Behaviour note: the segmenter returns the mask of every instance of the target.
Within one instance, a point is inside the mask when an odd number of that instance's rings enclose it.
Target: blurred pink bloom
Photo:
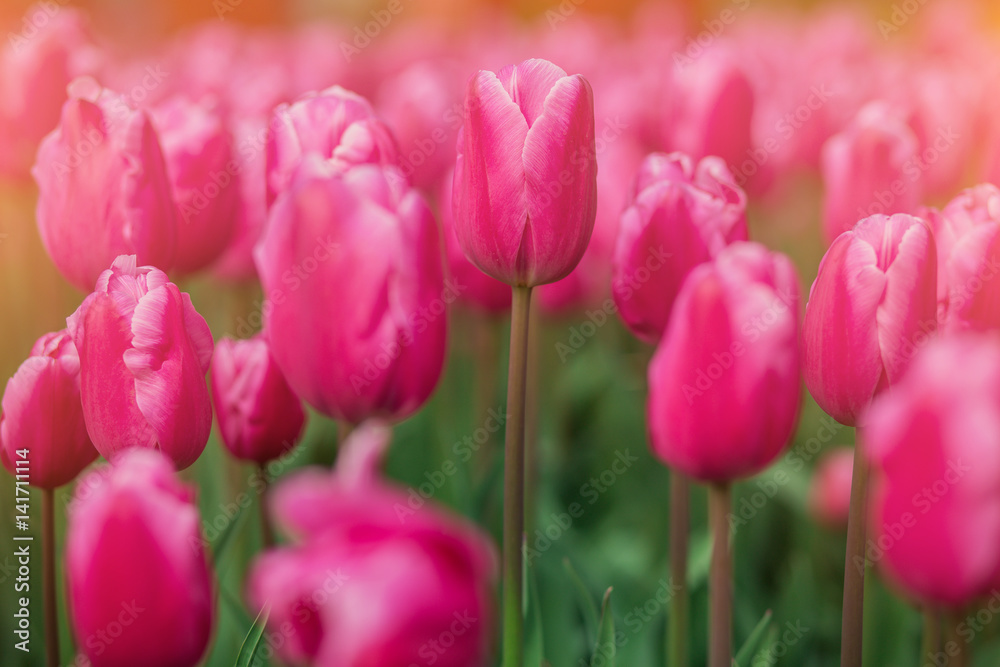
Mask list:
[[[794,432],[800,408],[799,282],[791,260],[756,243],[743,242],[726,247],[714,261],[695,268],[683,283],[671,318],[648,369],[649,392],[647,415],[652,450],[668,465],[700,481],[728,481],[752,475],[766,467],[780,454]]]
[[[39,488],[54,489],[71,481],[98,456],[86,429],[80,395],[79,379],[80,363],[75,346],[67,331],[63,331],[43,335],[34,345],[28,358],[8,382],[4,391],[0,419],[0,461],[13,474],[17,474],[15,463],[27,461],[28,483]]]
[[[244,340],[221,339],[216,345],[212,361],[212,386],[213,402],[223,444],[237,458],[262,464],[280,456],[294,447],[302,433],[306,416],[299,399],[291,390],[273,359],[266,341],[262,336]]]
[[[199,663],[211,638],[214,615],[213,583],[203,544],[193,490],[178,480],[168,459],[156,451],[132,450],[117,459],[113,468],[94,470],[80,482],[69,511],[65,559],[70,621],[80,649],[95,667],[125,667],[139,664],[154,667],[193,667]],[[121,629],[116,636],[108,630],[115,625]],[[97,641],[112,635],[114,641]]]
[[[887,576],[911,596],[923,602],[959,609],[1000,585],[1000,345],[992,338],[968,334],[933,342],[917,358],[900,383],[873,403],[865,428],[861,433],[863,450],[872,462],[869,556],[882,565]]]
[[[874,395],[900,378],[918,349],[937,329],[937,261],[933,235],[926,221],[904,214],[890,216],[876,215],[866,218],[835,240],[822,260],[807,303],[803,328],[804,374],[806,386],[821,408],[844,425],[858,424]]]
[[[458,239],[468,258],[487,274],[510,285],[533,286],[553,282],[567,276],[580,260],[590,240],[596,213],[596,165],[593,96],[589,83],[580,75],[569,76],[550,62],[534,59],[493,72],[482,70],[470,78],[464,112],[464,126],[459,135],[454,187],[454,215]]]
[[[698,265],[715,257],[730,243],[747,240],[746,211],[746,194],[734,183],[730,173],[720,158],[708,157],[695,164],[687,155],[653,153],[646,158],[636,176],[628,207],[622,214],[613,259],[612,292],[623,321],[636,336],[648,342],[656,342],[666,327],[675,298],[688,274]]]
[[[809,507],[811,515],[821,523],[834,528],[847,528],[853,472],[854,450],[849,447],[839,447],[825,453],[819,462],[813,477],[809,498]]]
[[[213,351],[212,335],[204,319],[195,310],[187,293],[183,293],[157,268],[137,265],[136,256],[121,256],[100,276],[95,290],[66,322],[79,351],[81,396],[88,430],[98,451],[111,461],[123,450],[134,447],[159,449],[180,469],[190,466],[202,452],[211,432],[212,409],[205,378]]]
[[[175,257],[177,216],[160,142],[147,113],[130,109],[123,98],[100,86],[91,78],[75,80],[69,90],[70,98],[63,107],[61,123],[42,143],[32,173],[39,188],[37,219],[43,243],[56,266],[66,279],[83,291],[90,291],[98,277],[121,254],[135,254],[143,262],[170,269]]]

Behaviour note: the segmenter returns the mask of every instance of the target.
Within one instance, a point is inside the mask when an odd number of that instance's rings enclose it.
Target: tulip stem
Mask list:
[[[525,515],[524,497],[525,451],[525,409],[527,358],[531,287],[514,286],[513,291],[507,397],[507,421],[505,435],[503,546],[503,667],[523,667],[524,641],[523,602],[523,558],[522,545]]]
[[[961,609],[945,615],[947,634],[945,645],[945,651],[949,657],[948,667],[965,667],[971,663],[972,652],[969,639],[965,638],[959,630],[965,623]]]
[[[42,489],[42,532],[43,572],[44,619],[46,648],[46,664],[50,667],[56,667],[60,664],[57,595],[55,568],[55,523],[54,518],[55,508],[54,491],[50,489]]]
[[[942,637],[941,628],[942,619],[938,609],[933,606],[929,605],[923,609],[923,626],[922,645],[920,658],[918,662],[922,665],[928,660],[932,659],[940,650]]]
[[[865,553],[867,536],[867,511],[869,464],[861,453],[860,439],[855,448],[848,524],[842,616],[841,667],[862,667],[862,648],[865,572],[867,565]]]
[[[540,383],[539,367],[540,329],[538,315],[538,301],[536,298],[530,305],[526,361],[525,436],[525,533],[533,536],[537,521],[536,512],[540,478],[540,455],[538,440],[538,428]]]
[[[713,540],[713,548],[710,569],[710,634],[708,667],[732,667],[732,566],[729,539],[729,517],[731,501],[731,485],[727,482],[709,485],[709,519]]]
[[[687,574],[690,492],[690,483],[687,477],[678,471],[671,471],[669,532],[670,583],[673,593],[671,601],[667,640],[668,667],[687,667],[687,639],[689,623],[689,605],[686,581]]]
[[[261,526],[262,543],[265,550],[273,547],[275,543],[274,533],[271,524],[267,508],[270,486],[268,480],[268,473],[266,468],[266,464],[260,464],[258,470],[262,485],[259,501],[259,510]]]

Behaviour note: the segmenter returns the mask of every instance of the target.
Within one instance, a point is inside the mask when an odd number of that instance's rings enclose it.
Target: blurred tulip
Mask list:
[[[533,286],[553,282],[566,276],[577,265],[589,244],[596,213],[596,162],[593,97],[589,83],[580,75],[567,76],[563,70],[549,62],[535,59],[503,68],[497,73],[481,70],[470,79],[464,110],[464,126],[459,135],[454,187],[454,215],[458,239],[468,258],[487,274],[512,286]]]
[[[147,114],[129,108],[123,97],[117,97],[91,79],[75,80],[69,89],[70,98],[63,107],[61,123],[42,143],[32,173],[39,188],[37,219],[43,243],[60,273],[76,287],[87,292],[92,289],[98,277],[121,254],[135,254],[143,262],[169,269],[173,265],[176,242],[176,212],[159,139]]]
[[[19,474],[15,469],[18,462],[27,461],[28,483],[39,488],[54,489],[71,481],[98,456],[86,429],[80,395],[79,381],[80,361],[70,335],[64,330],[44,335],[36,342],[29,357],[8,382],[4,393],[0,418],[0,461],[13,474]]]
[[[195,667],[205,652],[213,629],[214,597],[212,578],[203,544],[193,490],[178,481],[166,456],[151,450],[131,450],[117,459],[113,468],[96,470],[81,480],[70,508],[66,541],[65,566],[71,623],[79,646],[94,667],[127,667],[140,664],[152,667]],[[121,630],[116,636],[108,629],[117,625]],[[113,641],[98,640],[112,635]]]
[[[959,609],[1000,586],[1000,345],[992,338],[969,334],[933,342],[920,354],[901,381],[873,403],[862,437],[862,449],[872,464],[870,512],[869,557],[876,558],[890,579],[920,601]]]
[[[398,168],[361,165],[342,174],[314,154],[306,157],[289,187],[273,205],[265,234],[254,253],[268,306],[265,312],[265,330],[275,359],[295,393],[326,415],[356,423],[375,415],[399,420],[418,410],[436,386],[444,362],[446,331],[446,306],[457,298],[462,286],[444,282],[437,226],[429,209],[417,191],[409,187]]]
[[[314,469],[296,474],[275,489],[272,506],[279,521],[304,541],[266,553],[253,564],[247,594],[255,609],[270,603],[270,618],[275,627],[290,628],[279,651],[286,661],[326,667],[402,667],[429,662],[442,667],[463,667],[486,664],[492,632],[491,596],[495,574],[494,555],[486,537],[476,527],[424,501],[379,480],[374,469],[389,438],[388,429],[363,424],[347,441],[334,474]],[[439,639],[448,633],[448,646]]]
[[[715,257],[730,243],[747,240],[746,195],[733,181],[731,174],[719,158],[708,157],[695,164],[684,153],[663,154],[655,153],[646,158],[638,172],[628,208],[622,213],[613,262],[612,293],[622,318],[632,332],[644,341],[657,342],[667,324],[675,298],[688,274],[698,265]]]
[[[857,425],[875,394],[899,379],[919,348],[937,329],[936,298],[937,265],[933,235],[927,222],[909,215],[898,214],[892,216],[876,215],[866,218],[836,239],[822,260],[807,303],[803,327],[804,373],[806,386],[821,408],[844,425]]]
[[[265,339],[259,336],[246,340],[223,339],[217,342],[212,361],[212,384],[213,402],[223,443],[236,458],[263,464],[282,455],[294,446],[302,433],[306,418],[300,400],[291,390],[273,359]]]
[[[876,214],[914,213],[921,200],[921,173],[916,161],[919,145],[915,136],[898,111],[884,102],[872,102],[860,110],[852,123],[840,133],[830,138],[823,148],[821,161],[825,189],[823,211],[823,229],[828,242],[849,230],[861,219]]]
[[[818,464],[813,477],[809,498],[809,509],[813,517],[821,523],[834,528],[847,528],[853,473],[854,449],[847,447],[839,447],[824,454]]]
[[[276,197],[288,188],[296,168],[307,154],[315,154],[328,161],[333,168],[342,171],[352,166],[363,164],[389,165],[398,163],[398,152],[395,140],[389,128],[377,117],[367,99],[337,86],[318,93],[309,93],[293,103],[280,105],[273,111],[267,145],[267,182],[268,206],[272,205]]]
[[[111,461],[123,450],[132,447],[160,449],[180,470],[192,464],[202,452],[211,432],[212,410],[205,379],[213,349],[212,335],[204,319],[195,310],[187,293],[183,293],[157,268],[137,265],[136,256],[121,256],[100,276],[95,290],[66,322],[79,351],[81,396],[88,430],[98,452]]]
[[[759,244],[744,242],[726,247],[713,262],[704,264],[692,270],[677,297],[673,313],[648,369],[649,391],[647,414],[651,445],[655,453],[672,468],[701,481],[725,482],[752,475],[767,466],[780,454],[794,432],[800,407],[799,314],[799,283],[793,264],[783,255],[771,252]]]
[[[165,157],[174,200],[177,206],[178,220],[174,268],[180,273],[189,274],[207,267],[225,250],[233,234],[240,191],[238,164],[234,159],[229,132],[218,112],[205,104],[197,104],[176,96],[151,110],[154,125],[158,132]]]

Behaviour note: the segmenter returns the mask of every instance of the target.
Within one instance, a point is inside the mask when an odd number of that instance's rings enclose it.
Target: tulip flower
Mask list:
[[[717,256],[730,243],[747,240],[746,195],[734,182],[731,173],[720,159],[713,157],[705,158],[696,164],[683,153],[666,154],[655,153],[645,159],[637,174],[629,204],[622,214],[613,261],[612,292],[623,321],[635,335],[648,342],[657,342],[666,327],[676,297],[686,277],[696,266]]]
[[[291,390],[274,360],[265,339],[258,336],[247,340],[222,339],[217,343],[212,361],[212,387],[213,401],[223,444],[236,458],[262,464],[279,457],[293,447],[302,433],[306,417],[299,399]]]
[[[17,463],[23,461],[27,464],[28,476],[25,481],[38,488],[53,489],[70,482],[98,456],[86,429],[80,395],[79,381],[80,361],[71,337],[65,330],[44,335],[34,345],[28,358],[8,382],[3,397],[3,411],[0,417],[0,459],[11,474],[18,474]]]
[[[937,265],[933,235],[927,222],[909,215],[899,214],[891,216],[877,215],[866,218],[836,239],[823,258],[807,304],[803,326],[804,376],[807,387],[822,409],[843,424],[856,426],[877,392],[898,380],[917,350],[937,329]]]
[[[593,95],[589,83],[580,75],[569,76],[550,62],[535,59],[503,68],[498,72],[480,71],[469,80],[454,180],[454,215],[458,239],[468,258],[487,274],[512,286],[533,286],[553,282],[566,276],[578,264],[588,245],[596,214],[596,164]]]
[[[67,322],[79,353],[81,397],[87,428],[97,450],[111,461],[123,450],[133,447],[160,449],[180,470],[192,464],[202,452],[211,432],[212,410],[205,379],[213,349],[212,335],[203,318],[195,310],[188,295],[182,292],[157,268],[137,265],[136,256],[120,256],[100,277],[94,290]]]
[[[292,104],[280,104],[273,112],[267,146],[267,182],[268,206],[272,205],[277,196],[289,187],[297,166],[306,154],[317,154],[339,171],[361,164],[389,165],[398,163],[398,152],[395,140],[387,126],[376,116],[369,102],[363,97],[337,86],[318,93],[309,93]]]
[[[42,240],[50,256],[62,275],[80,290],[90,291],[101,273],[120,255],[137,255],[139,261],[168,269],[173,265],[176,240],[176,214],[165,163],[159,139],[146,112],[130,109],[122,99],[87,78],[75,80],[69,89],[70,99],[64,104],[60,125],[43,140],[32,172],[39,189],[37,216]]]
[[[849,230],[861,219],[876,214],[914,213],[922,197],[920,171],[915,160],[919,147],[917,139],[900,112],[883,102],[873,102],[862,108],[849,126],[828,140],[822,151],[822,171],[825,189],[823,212],[823,229],[828,241]]]
[[[116,460],[113,468],[96,470],[80,481],[70,510],[66,540],[65,567],[71,623],[79,646],[94,667],[122,667],[142,664],[151,667],[195,667],[204,655],[213,629],[214,599],[212,578],[199,527],[200,520],[192,489],[177,480],[169,460],[157,451],[131,450]],[[117,635],[109,631],[111,627],[119,628]]]
[[[832,527],[842,528],[847,527],[852,481],[854,452],[852,448],[841,447],[830,451],[823,456],[817,466],[812,482],[809,499],[809,509],[813,517],[822,524]]]
[[[426,203],[406,182],[398,168],[362,165],[342,173],[313,154],[305,158],[290,187],[274,203],[264,237],[255,249],[255,259],[268,304],[265,310],[265,328],[274,358],[294,392],[322,413],[357,424],[372,415],[401,420],[416,411],[430,395],[440,375],[445,355],[446,305],[457,298],[457,286],[444,282],[437,226]]]
[[[177,207],[178,219],[174,269],[181,273],[192,273],[207,267],[226,249],[234,231],[240,194],[237,164],[234,159],[229,132],[219,113],[203,104],[196,104],[181,98],[172,98],[152,110],[152,118],[159,135],[167,164],[173,197]]]
[[[272,505],[279,523],[287,527],[297,539],[296,544],[265,553],[252,565],[247,594],[255,609],[269,604],[272,627],[288,628],[283,644],[276,647],[285,661],[327,667],[403,667],[430,662],[441,667],[462,667],[486,664],[492,631],[491,596],[495,573],[494,556],[487,538],[476,527],[421,499],[418,506],[407,492],[379,480],[374,469],[389,438],[388,428],[363,424],[346,442],[334,474],[317,470],[302,471],[276,487]],[[447,645],[440,637],[448,635]]]
[[[878,561],[891,581],[918,601],[957,610],[1000,585],[1000,347],[994,339],[978,334],[965,334],[933,342],[922,351],[900,382],[873,403],[862,437],[863,451],[872,465],[869,554]]]

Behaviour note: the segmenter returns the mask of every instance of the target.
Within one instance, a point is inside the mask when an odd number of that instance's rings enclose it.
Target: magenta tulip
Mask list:
[[[613,261],[612,293],[623,320],[635,335],[648,342],[656,342],[663,333],[676,297],[686,277],[696,266],[717,256],[729,243],[747,240],[746,196],[721,160],[714,157],[705,158],[695,165],[686,155],[678,153],[668,155],[656,153],[646,158],[637,174],[630,203],[622,214]]]
[[[69,87],[70,99],[64,104],[60,125],[42,141],[32,173],[39,187],[37,217],[42,240],[51,258],[64,277],[81,290],[91,291],[99,275],[120,255],[138,255],[139,261],[168,269],[173,265],[176,240],[176,212],[160,142],[147,113],[128,108],[123,99],[104,89],[91,79],[78,79]]]
[[[0,419],[0,461],[13,474],[18,474],[16,463],[25,462],[28,473],[27,483],[40,488],[54,489],[71,481],[98,456],[87,432],[81,401],[79,382],[80,363],[75,346],[66,330],[42,336],[32,348],[30,356],[8,382],[3,397]]]
[[[485,273],[512,286],[532,286],[553,282],[566,276],[578,264],[588,245],[596,216],[596,163],[593,96],[590,84],[580,75],[568,76],[562,69],[546,61],[536,59],[503,68],[498,73],[482,70],[471,78],[465,102],[463,128],[459,135],[453,199],[457,237],[467,257]]]
[[[266,553],[254,563],[249,580],[249,600],[256,609],[269,603],[272,626],[289,629],[278,651],[285,661],[322,667],[409,667],[415,664],[432,664],[442,667],[463,667],[486,664],[492,632],[491,594],[495,575],[494,554],[486,536],[474,526],[421,499],[417,505],[412,494],[378,480],[374,467],[389,437],[388,429],[363,425],[346,443],[335,473],[313,470],[300,473],[276,487],[272,506],[279,522],[300,540],[295,545]]]
[[[213,402],[223,443],[236,458],[262,464],[279,457],[294,447],[302,433],[306,416],[299,399],[291,390],[273,359],[266,340],[258,336],[247,340],[222,339],[217,343],[212,361],[212,384]]]
[[[133,447],[159,448],[180,470],[192,464],[202,452],[211,432],[212,410],[205,378],[213,351],[212,335],[204,319],[196,312],[187,293],[183,293],[157,268],[137,265],[135,256],[121,256],[100,276],[95,290],[67,321],[79,353],[81,394],[87,429],[98,451],[111,461],[123,450]]]
[[[846,528],[848,521],[853,473],[854,449],[847,447],[839,447],[824,454],[818,464],[813,477],[809,498],[809,507],[811,515],[822,524],[834,528]]]
[[[648,369],[649,391],[647,414],[652,449],[666,464],[701,481],[725,482],[752,475],[767,466],[780,454],[794,432],[800,406],[799,315],[799,283],[791,260],[756,243],[742,242],[726,247],[714,261],[694,268],[678,294],[673,314]]]
[[[373,416],[401,419],[419,409],[437,384],[445,357],[446,305],[456,299],[461,287],[444,281],[437,226],[428,207],[416,190],[410,188],[398,168],[361,165],[342,174],[315,155],[307,156],[287,191],[275,201],[264,237],[254,252],[267,303],[264,326],[274,357],[295,393],[324,414],[356,423]]]
[[[822,260],[807,303],[803,327],[804,375],[806,386],[821,408],[844,425],[856,425],[876,393],[899,379],[917,350],[937,329],[936,298],[937,267],[933,235],[926,221],[904,214],[890,216],[876,215],[865,219],[836,239]]]
[[[71,622],[79,647],[94,667],[193,667],[199,663],[211,636],[214,613],[213,583],[199,527],[199,516],[193,490],[178,480],[168,459],[155,451],[132,450],[117,459],[113,468],[94,471],[80,481],[70,508],[66,541],[65,566]]]
[[[887,576],[911,596],[921,601],[958,609],[1000,586],[1000,346],[994,339],[973,333],[932,342],[917,358],[901,381],[873,403],[863,434],[862,451],[872,463],[869,552],[881,554],[879,562]]]

